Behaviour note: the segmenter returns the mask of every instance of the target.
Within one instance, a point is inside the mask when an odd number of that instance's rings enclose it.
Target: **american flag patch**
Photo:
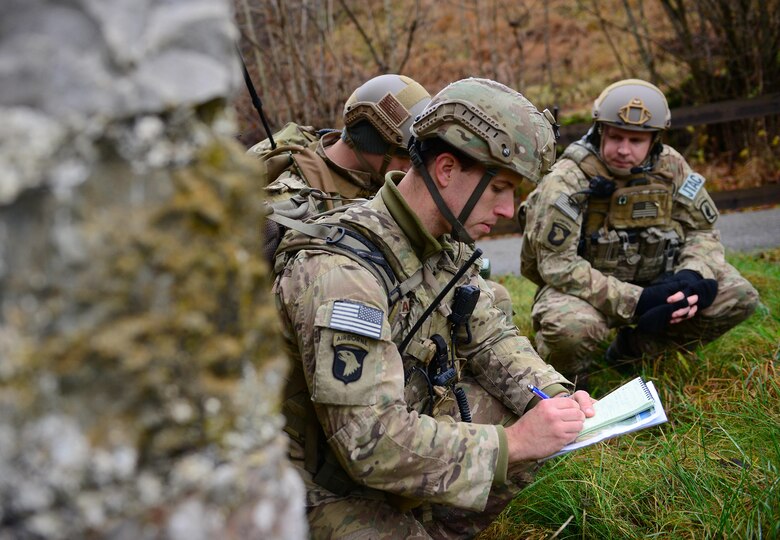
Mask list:
[[[340,301],[334,303],[329,325],[330,328],[341,330],[377,339],[380,338],[384,314],[382,310],[357,303]]]
[[[561,193],[553,205],[572,220],[576,221],[578,217],[580,212],[579,208],[576,204],[572,204],[570,197],[565,193]]]
[[[657,217],[658,213],[658,208],[654,202],[648,201],[642,201],[634,204],[632,210],[632,218],[636,219],[639,218],[653,218]]]

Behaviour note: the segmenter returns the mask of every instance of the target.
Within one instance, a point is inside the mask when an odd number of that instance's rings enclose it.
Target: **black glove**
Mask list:
[[[717,295],[718,287],[717,281],[713,279],[704,279],[699,272],[688,269],[683,269],[674,274],[674,279],[678,281],[683,287],[683,291],[686,297],[696,294],[699,298],[697,304],[700,309],[704,309],[710,306],[714,301]]]
[[[698,295],[698,300],[697,305],[700,310],[709,307],[714,301],[717,295],[718,289],[718,282],[713,279],[701,279],[701,280],[693,284],[685,286],[683,291],[686,297],[693,295]]]
[[[659,307],[667,305],[667,298],[672,295],[684,289],[684,285],[677,281],[665,281],[660,283],[652,284],[644,288],[638,301],[635,312],[635,316],[640,317],[653,308]]]
[[[684,308],[689,306],[687,298],[686,298],[671,304],[666,303],[652,308],[638,318],[637,327],[641,332],[655,335],[662,334],[665,332],[671,320],[673,311]]]
[[[693,270],[688,269],[684,269],[677,272],[672,276],[672,280],[677,281],[681,283],[688,284],[695,284],[703,279],[702,275],[698,272]]]

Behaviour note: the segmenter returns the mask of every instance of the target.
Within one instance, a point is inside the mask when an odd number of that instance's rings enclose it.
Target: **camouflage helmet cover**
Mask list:
[[[649,131],[653,132],[668,129],[671,124],[671,115],[666,98],[659,88],[645,81],[637,79],[626,79],[612,84],[603,90],[594,103],[592,115],[594,121],[604,123],[628,130],[635,131]]]
[[[555,161],[555,137],[552,125],[553,119],[549,111],[540,112],[521,94],[495,81],[475,78],[469,78],[452,83],[436,94],[424,111],[412,124],[412,133],[419,141],[436,136],[487,167],[505,168],[517,173],[537,184]]]
[[[430,100],[430,95],[424,87],[409,77],[395,74],[385,74],[370,79],[355,90],[345,103],[343,118],[346,128],[366,119],[376,130],[386,143],[406,150],[410,136],[410,127],[415,117],[421,113]]]

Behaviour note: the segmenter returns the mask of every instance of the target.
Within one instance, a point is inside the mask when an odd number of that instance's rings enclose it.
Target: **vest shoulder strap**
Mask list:
[[[372,273],[384,287],[388,296],[388,302],[391,307],[402,297],[421,283],[423,274],[419,271],[401,283],[380,249],[364,235],[342,223],[335,223],[324,221],[303,221],[290,218],[279,213],[273,213],[266,217],[288,229],[292,229],[302,234],[286,236],[276,251],[274,270],[276,274],[280,273],[287,262],[294,254],[303,249],[317,249],[340,254],[349,257]]]
[[[327,194],[332,194],[340,192],[334,182],[331,171],[324,160],[314,151],[310,148],[306,147],[302,147],[291,155],[292,160],[305,181],[313,188],[322,191]]]
[[[588,179],[597,176],[604,176],[608,178],[612,176],[606,167],[593,153],[589,148],[582,144],[575,142],[568,146],[562,157],[569,159],[575,163],[586,176]]]

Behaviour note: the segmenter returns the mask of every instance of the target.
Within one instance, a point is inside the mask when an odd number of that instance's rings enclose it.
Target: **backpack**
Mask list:
[[[274,141],[277,147],[284,146],[299,146],[306,147],[310,144],[319,140],[321,133],[311,126],[305,126],[297,124],[293,122],[288,122],[284,127],[272,135]],[[273,150],[269,137],[257,143],[247,150],[247,154],[260,158],[264,156]]]
[[[264,226],[264,239],[263,254],[273,268],[277,249],[288,229],[293,229],[304,234],[294,246],[287,246],[284,250],[289,252],[312,247],[340,253],[352,258],[373,273],[385,287],[392,302],[401,295],[395,274],[376,245],[363,235],[340,224],[315,223],[313,219],[327,214],[310,207],[309,197],[327,199],[328,194],[336,192],[327,163],[311,148],[322,136],[332,130],[316,130],[312,127],[289,122],[280,130],[272,135],[277,147],[271,148],[270,138],[260,141],[246,152],[260,161],[262,185],[266,186],[291,167],[312,187],[303,189],[288,199],[271,203],[266,202],[266,218]],[[325,242],[317,242],[311,239],[318,239]],[[311,241],[299,241],[304,238]]]
[[[282,173],[291,168],[311,186],[326,193],[333,193],[337,191],[327,166],[313,148],[322,136],[327,133],[333,131],[329,129],[317,130],[311,126],[303,126],[290,122],[272,136],[277,147],[273,149],[269,138],[257,143],[248,150],[247,154],[258,159],[261,166],[261,186],[267,186],[279,177]]]
[[[304,249],[314,249],[336,253],[347,256],[372,273],[384,287],[391,307],[398,300],[421,283],[422,279],[421,271],[400,283],[379,247],[364,235],[340,222],[326,219],[335,211],[330,211],[314,214],[308,214],[308,196],[318,196],[317,190],[304,190],[287,200],[271,204],[266,202],[266,216],[264,234],[264,255],[273,269],[274,275],[278,275],[283,269],[287,261],[297,252]],[[288,239],[281,245],[286,232],[291,229],[301,233]]]

